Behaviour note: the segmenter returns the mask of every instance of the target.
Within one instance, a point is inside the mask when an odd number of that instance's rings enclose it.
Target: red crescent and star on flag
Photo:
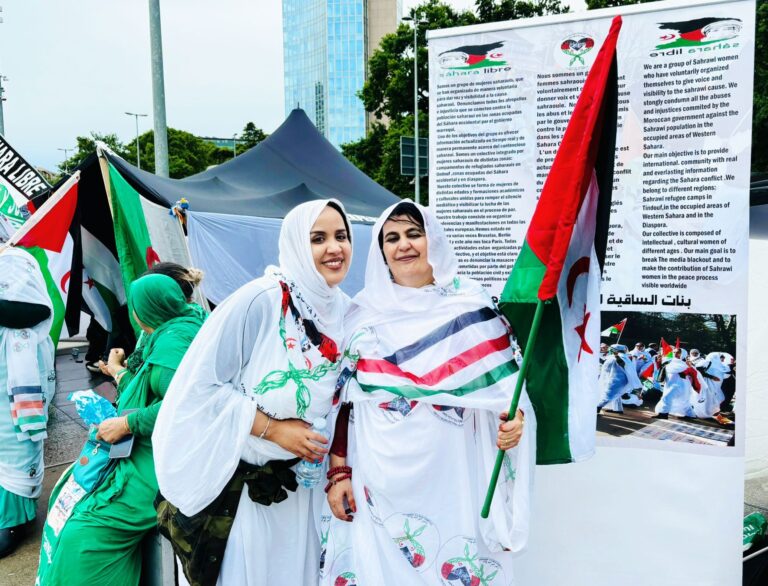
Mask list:
[[[573,300],[573,295],[577,278],[582,274],[589,272],[590,258],[585,256],[575,261],[569,270],[566,282],[569,308],[572,304]],[[586,340],[586,330],[591,314],[584,305],[584,315],[582,323],[574,328],[580,339],[580,346],[577,360],[579,363],[583,351],[593,355],[594,353]]]

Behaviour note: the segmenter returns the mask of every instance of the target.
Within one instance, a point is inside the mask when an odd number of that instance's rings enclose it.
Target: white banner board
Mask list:
[[[601,310],[616,321],[660,323],[653,340],[665,337],[675,347],[674,324],[699,319],[704,333],[694,339],[702,352],[739,358],[739,372],[745,372],[749,222],[749,183],[754,55],[755,1],[664,2],[430,32],[430,201],[457,251],[462,271],[482,281],[494,295],[499,295],[524,240],[530,218],[587,73],[616,14],[624,18],[618,46],[619,108],[613,199]],[[709,421],[655,420],[641,410],[608,417],[598,438],[599,452],[591,463],[540,469],[535,522],[529,552],[520,559],[520,584],[725,585],[740,583],[740,547],[743,494],[744,425],[745,376],[736,379],[736,430],[721,428]]]

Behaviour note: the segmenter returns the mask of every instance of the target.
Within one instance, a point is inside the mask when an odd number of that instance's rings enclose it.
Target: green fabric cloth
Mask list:
[[[24,497],[10,492],[0,486],[0,529],[4,529],[21,525],[35,519],[37,499]]]
[[[41,549],[40,586],[62,586],[74,584],[109,584],[113,586],[137,586],[141,571],[141,553],[139,545],[145,534],[156,526],[156,514],[153,504],[158,488],[152,453],[151,435],[160,406],[171,379],[183,356],[203,322],[203,316],[187,304],[177,283],[165,275],[148,275],[132,283],[129,303],[143,324],[156,328],[147,338],[143,348],[143,364],[119,397],[118,413],[131,409],[138,409],[127,417],[135,439],[131,457],[119,460],[114,472],[105,482],[78,504],[60,534],[51,562],[47,564],[45,537]]]
[[[135,437],[147,437],[151,436],[162,402],[158,402],[145,408],[135,411],[127,416],[129,427]],[[158,390],[161,395],[164,396],[176,370],[160,366],[156,366],[150,369],[150,388]]]

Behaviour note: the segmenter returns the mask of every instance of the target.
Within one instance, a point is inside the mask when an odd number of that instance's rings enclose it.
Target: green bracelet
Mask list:
[[[114,375],[113,374],[113,378],[117,381],[119,377],[129,370],[126,368],[124,368],[120,370]]]

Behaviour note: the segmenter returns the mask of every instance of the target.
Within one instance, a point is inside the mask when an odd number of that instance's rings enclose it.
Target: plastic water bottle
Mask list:
[[[323,458],[319,462],[315,463],[302,460],[296,468],[296,478],[298,483],[306,488],[312,488],[318,484],[322,478],[323,466]],[[330,437],[327,429],[327,421],[323,418],[318,418],[313,421],[312,431],[322,435],[327,439]],[[326,447],[324,444],[322,447]]]

